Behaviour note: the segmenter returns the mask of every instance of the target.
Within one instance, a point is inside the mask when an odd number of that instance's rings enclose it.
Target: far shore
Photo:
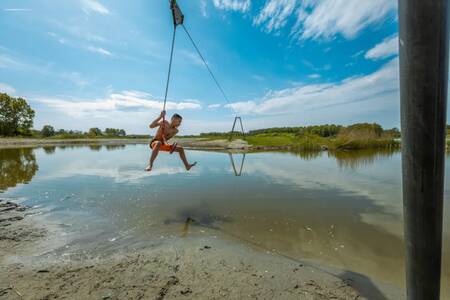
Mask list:
[[[223,151],[278,151],[313,150],[321,151],[326,150],[339,150],[337,149],[330,149],[325,145],[318,144],[312,149],[304,149],[296,145],[290,144],[266,145],[262,144],[250,144],[248,140],[238,139],[229,140],[224,138],[185,137],[177,137],[169,141],[187,149],[196,150]],[[116,145],[149,144],[151,137],[147,138],[81,138],[67,139],[45,138],[0,138],[0,148],[39,147],[89,145]],[[353,150],[351,149],[342,149],[345,150]]]
[[[138,144],[148,144],[150,141],[150,137],[148,138],[90,138],[68,139],[19,138],[0,138],[0,148],[35,147],[77,145],[115,145]],[[252,150],[258,149],[262,147],[253,147],[243,140],[235,140],[231,142],[225,139],[212,140],[203,138],[181,138],[173,138],[170,142],[175,143],[188,149],[209,150],[225,150],[229,149]],[[288,149],[288,146],[284,147],[275,147],[278,149]]]

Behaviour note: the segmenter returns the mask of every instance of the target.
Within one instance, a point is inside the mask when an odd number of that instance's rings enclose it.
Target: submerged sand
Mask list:
[[[373,283],[365,277],[349,272],[327,269],[259,250],[235,241],[209,237],[173,237],[137,248],[124,246],[120,249],[102,252],[88,251],[76,251],[67,256],[62,249],[66,249],[60,240],[52,237],[55,233],[33,215],[33,209],[27,209],[22,205],[0,200],[0,299],[247,299],[404,299],[402,293]]]

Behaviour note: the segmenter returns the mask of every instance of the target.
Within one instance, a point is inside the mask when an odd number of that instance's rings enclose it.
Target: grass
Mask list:
[[[246,140],[250,145],[258,147],[287,147],[302,150],[319,150],[323,149],[336,150],[346,150],[369,149],[381,148],[386,149],[398,149],[401,143],[391,138],[378,137],[359,137],[343,135],[339,135],[336,137],[321,137],[317,135],[311,134],[300,136],[294,134],[284,133],[272,133],[270,134],[259,134],[247,136]]]

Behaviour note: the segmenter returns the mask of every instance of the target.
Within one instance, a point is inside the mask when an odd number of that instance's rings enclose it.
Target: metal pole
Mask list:
[[[239,117],[239,119],[241,127],[243,137],[244,141],[246,137],[245,134],[243,126],[241,117]]]
[[[233,124],[232,129],[230,133],[229,139],[231,142],[233,133],[234,132],[237,119],[237,117],[235,117]]]
[[[444,163],[445,151],[446,111],[448,76],[448,0],[399,0],[400,87],[401,101],[403,192],[405,230],[407,298],[411,300],[421,299],[425,300],[439,299],[440,295],[443,207]]]

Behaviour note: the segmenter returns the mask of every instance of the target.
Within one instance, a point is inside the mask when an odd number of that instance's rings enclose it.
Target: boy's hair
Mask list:
[[[172,119],[174,119],[174,118],[182,120],[183,119],[182,116],[176,113],[172,116]]]

